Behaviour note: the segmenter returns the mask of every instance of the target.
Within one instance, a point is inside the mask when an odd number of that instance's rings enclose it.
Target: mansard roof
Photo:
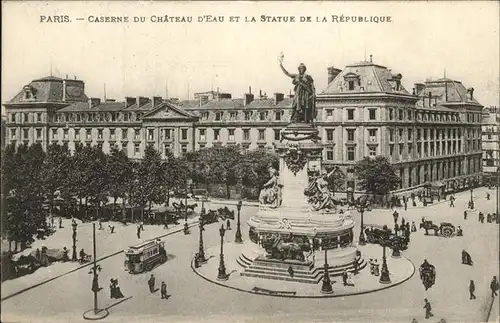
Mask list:
[[[464,104],[480,106],[482,105],[473,97],[465,86],[459,81],[447,78],[443,78],[435,80],[427,80],[424,84],[424,88],[417,93],[419,99],[416,104],[417,108],[421,108],[428,105],[428,98],[431,97],[431,103],[438,105],[449,105]]]
[[[347,65],[344,70],[335,77],[335,79],[319,94],[345,94],[373,92],[400,94],[411,95],[404,87],[400,81],[402,77],[401,74],[395,74],[384,66],[378,65],[371,62],[364,61],[358,63]],[[354,90],[348,90],[348,81],[356,79],[356,85]],[[399,83],[399,90],[397,87],[397,83]]]

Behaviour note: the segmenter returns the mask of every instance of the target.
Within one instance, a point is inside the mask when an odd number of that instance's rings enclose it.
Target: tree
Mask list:
[[[271,167],[275,169],[279,169],[279,158],[277,154],[266,149],[255,149],[257,150],[245,151],[242,155],[242,160],[239,166],[239,175],[242,186],[251,190],[252,195],[258,194],[258,192],[269,179],[269,168]]]
[[[384,195],[397,188],[400,183],[400,179],[395,170],[386,157],[378,156],[374,158],[366,157],[355,164],[355,173],[359,181],[359,187],[369,193],[378,194],[382,194]]]
[[[124,216],[125,210],[125,201],[127,194],[129,191],[129,187],[133,178],[132,169],[132,164],[126,153],[122,150],[113,147],[109,156],[108,156],[106,165],[107,169],[108,181],[109,183],[107,187],[109,196],[113,198],[113,216],[115,216],[116,203],[118,198],[122,198],[122,211]]]
[[[333,192],[333,194],[337,191],[341,191],[345,189],[346,177],[346,175],[340,168],[336,167],[335,171],[329,176],[327,180],[329,189]],[[327,172],[329,172],[333,169],[327,169]]]
[[[200,153],[200,159],[205,160],[209,168],[208,177],[211,182],[223,184],[226,186],[226,198],[230,200],[230,192],[233,185],[237,184],[240,177],[239,174],[239,168],[242,161],[242,156],[238,146],[217,146],[209,149],[203,149]]]

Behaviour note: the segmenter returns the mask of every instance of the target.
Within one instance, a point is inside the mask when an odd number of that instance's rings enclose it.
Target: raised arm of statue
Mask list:
[[[276,179],[274,176],[272,177],[271,178],[271,179],[263,185],[263,188],[273,187],[275,185]]]
[[[280,67],[284,74],[289,77],[291,78],[295,78],[296,76],[296,74],[292,74],[287,71],[283,66],[281,62],[280,63]]]

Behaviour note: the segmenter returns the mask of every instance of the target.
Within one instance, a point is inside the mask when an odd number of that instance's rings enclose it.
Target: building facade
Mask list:
[[[483,166],[484,178],[486,183],[495,182],[493,179],[497,175],[497,171],[500,166],[500,110],[496,107],[488,107],[483,109],[482,122],[482,138],[483,160]]]
[[[440,182],[449,190],[465,187],[478,180],[482,170],[481,119],[482,106],[473,98],[473,89],[467,89],[458,81],[444,79],[415,84],[412,94],[401,85],[402,75],[393,73],[385,67],[368,61],[349,65],[344,70],[328,67],[328,86],[317,97],[317,110],[316,123],[324,149],[323,160],[325,165],[338,166],[347,174],[347,184],[355,189],[354,163],[366,156],[384,155],[395,165],[401,178],[401,190],[415,189],[428,182]],[[241,98],[232,98],[231,94],[211,91],[194,94],[194,100],[182,101],[157,97],[127,97],[124,102],[86,97],[83,81],[57,78],[50,76],[30,82],[10,101],[5,104],[7,115],[6,143],[41,143],[45,149],[50,143],[67,144],[72,151],[77,143],[96,146],[108,153],[113,146],[125,150],[130,158],[142,159],[146,145],[152,145],[164,155],[167,150],[178,156],[186,152],[219,145],[240,145],[245,149],[265,148],[272,149],[281,138],[280,131],[289,124],[293,96],[276,93],[268,97],[266,93],[253,94],[251,89]]]

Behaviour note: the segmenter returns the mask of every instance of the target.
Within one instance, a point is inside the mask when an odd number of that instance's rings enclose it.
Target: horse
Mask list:
[[[433,221],[428,221],[422,220],[422,221],[420,224],[420,229],[422,229],[422,227],[425,231],[425,235],[428,235],[428,231],[430,230],[434,230],[434,235],[436,235],[437,237],[439,230],[440,232],[440,227],[439,227],[431,222]]]

